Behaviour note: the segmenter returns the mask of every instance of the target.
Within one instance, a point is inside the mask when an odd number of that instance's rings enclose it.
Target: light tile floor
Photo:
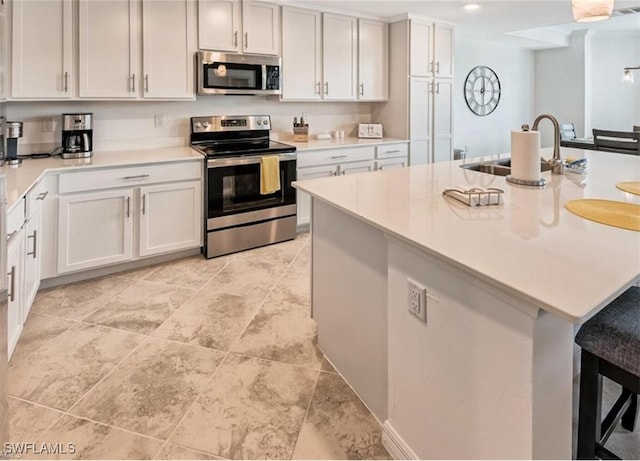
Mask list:
[[[40,292],[10,364],[9,378],[11,442],[74,443],[78,453],[57,458],[110,459],[290,459],[387,459],[389,455],[381,444],[381,426],[321,354],[316,342],[316,324],[309,316],[310,292],[308,235],[302,235],[296,240],[210,260],[194,257]]]

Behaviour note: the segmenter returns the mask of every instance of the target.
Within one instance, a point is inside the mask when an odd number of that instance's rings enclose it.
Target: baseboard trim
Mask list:
[[[392,457],[397,460],[416,460],[420,459],[406,443],[402,438],[395,430],[388,419],[383,425],[382,443]]]

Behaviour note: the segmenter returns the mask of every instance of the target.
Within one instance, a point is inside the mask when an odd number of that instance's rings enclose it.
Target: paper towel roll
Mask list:
[[[540,142],[540,131],[511,131],[511,176],[515,179],[529,181],[539,181],[541,177]]]

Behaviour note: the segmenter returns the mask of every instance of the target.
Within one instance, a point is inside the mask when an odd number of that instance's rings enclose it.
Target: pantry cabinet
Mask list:
[[[322,98],[321,90],[322,68],[322,14],[316,11],[282,7],[282,58],[283,62],[282,75],[282,82],[283,88],[282,99],[301,100],[318,100]]]
[[[11,38],[12,56],[10,97],[15,98],[44,99],[64,99],[72,97],[74,84],[72,29],[72,0],[27,1],[17,0],[12,3],[12,31]]]
[[[358,19],[358,100],[369,101],[386,100],[388,96],[388,24],[382,22]]]
[[[409,26],[409,54],[410,76],[453,78],[454,72],[454,31],[453,26],[417,19],[411,19]]]
[[[276,4],[258,1],[222,0],[198,0],[198,37],[199,49],[218,51],[238,52],[273,55],[279,55],[280,49],[280,7]]]
[[[8,272],[7,287],[7,303],[8,321],[7,325],[8,343],[8,356],[11,357],[21,333],[23,324],[23,307],[24,303],[23,278],[23,273],[24,231],[21,229],[12,235],[7,242],[7,268]]]
[[[323,13],[323,20],[322,48],[323,62],[323,99],[328,100],[356,100],[357,82],[357,19],[352,17]]]
[[[433,161],[438,162],[451,161],[453,149],[453,81],[446,79],[436,79],[433,83]]]

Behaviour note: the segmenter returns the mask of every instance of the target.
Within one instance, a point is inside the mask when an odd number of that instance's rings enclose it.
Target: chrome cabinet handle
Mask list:
[[[29,255],[33,256],[33,260],[37,258],[37,230],[34,230],[32,235],[27,236],[28,239],[33,239],[33,251],[31,252],[27,252],[28,257]]]
[[[37,196],[36,200],[43,200],[47,197],[48,193],[48,191],[46,191],[41,193]]]
[[[438,73],[439,75],[440,71],[440,63],[438,60],[436,63],[436,73]]]
[[[383,166],[381,164],[378,168],[379,170],[383,170]]]
[[[390,154],[397,153],[401,153],[401,150],[392,150],[384,152],[384,154]]]
[[[68,92],[68,72],[65,71],[64,74],[64,91],[65,93]]]
[[[128,195],[126,198],[126,217],[129,218],[130,218],[130,198]]]
[[[347,155],[335,155],[337,156],[332,156],[329,158],[334,159],[338,159],[347,158]]]
[[[341,171],[341,175],[346,175],[346,170],[342,170],[344,171]]]
[[[145,215],[146,209],[146,194],[143,194],[142,197],[142,215]]]
[[[429,63],[429,72],[433,73],[434,71],[434,63],[435,62],[431,61]]]
[[[321,82],[318,81],[316,84],[316,94],[320,95],[321,93]]]
[[[131,92],[134,93],[135,93],[135,74],[132,74],[131,77]]]
[[[364,83],[361,83],[360,86],[360,96],[364,96]]]
[[[127,176],[120,178],[123,180],[129,180],[146,178],[150,176],[149,174],[140,174],[142,175]]]
[[[11,277],[10,287],[10,291],[8,294],[9,299],[12,303],[15,299],[15,279],[16,265],[12,266],[11,270],[8,274],[9,277]]]
[[[248,32],[245,32],[244,37],[244,48],[245,50],[248,49]]]
[[[330,83],[326,82],[324,84],[325,89],[324,94],[327,95],[329,94],[329,84]]]
[[[149,91],[149,78],[148,74],[145,74],[145,93],[148,93]]]
[[[434,83],[435,88],[435,92],[436,94],[440,94],[440,82],[435,82],[437,83]]]
[[[234,34],[234,48],[237,48],[238,44],[238,31],[235,31]]]

